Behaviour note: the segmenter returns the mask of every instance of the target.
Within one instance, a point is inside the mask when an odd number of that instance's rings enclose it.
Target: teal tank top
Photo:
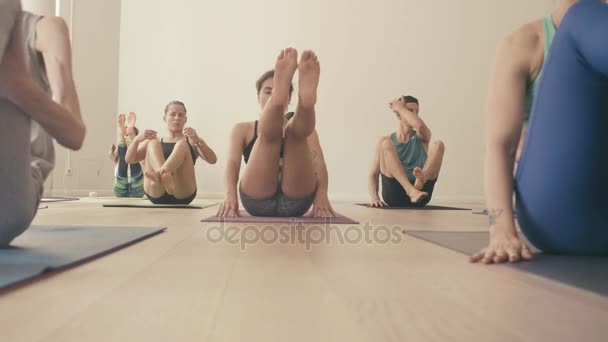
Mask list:
[[[427,159],[427,152],[425,151],[423,143],[416,133],[407,142],[403,143],[399,142],[395,133],[391,133],[391,140],[396,147],[397,154],[400,160],[404,170],[408,178],[412,184],[416,181],[413,172],[414,168],[418,167],[423,168]]]
[[[546,60],[550,47],[554,38],[556,31],[551,14],[543,18],[544,44],[544,54],[543,65],[540,70],[538,75],[532,83],[528,85],[527,90],[525,102],[525,120],[524,124],[527,126],[532,109],[534,99],[542,74],[544,68],[544,64]]]

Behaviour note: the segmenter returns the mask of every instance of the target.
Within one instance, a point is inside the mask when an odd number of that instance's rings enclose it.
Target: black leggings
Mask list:
[[[431,199],[437,179],[427,181],[420,191],[428,193],[428,197],[417,203],[412,203],[410,198],[405,191],[405,190],[395,178],[390,178],[381,173],[382,185],[382,197],[385,203],[390,206],[401,207],[423,207],[429,203]]]

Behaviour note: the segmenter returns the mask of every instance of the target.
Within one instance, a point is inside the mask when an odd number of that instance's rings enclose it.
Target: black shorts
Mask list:
[[[401,207],[423,207],[431,201],[432,195],[437,179],[433,180],[428,180],[420,191],[428,193],[428,196],[418,203],[412,203],[410,198],[401,185],[395,178],[390,178],[381,173],[382,185],[382,197],[385,203],[390,206]]]
[[[183,199],[179,199],[173,196],[166,193],[160,197],[157,198],[153,197],[146,193],[145,194],[149,201],[154,204],[173,205],[187,205],[191,203],[195,198],[197,194],[196,190],[192,195],[188,197]]]

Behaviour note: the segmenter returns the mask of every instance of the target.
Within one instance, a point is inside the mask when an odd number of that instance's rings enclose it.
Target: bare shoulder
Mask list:
[[[520,27],[516,30],[505,37],[501,42],[497,51],[497,60],[508,60],[520,64],[532,66],[539,56],[542,58],[544,46],[543,39],[544,39],[543,35],[542,20],[536,20]]]
[[[377,142],[377,145],[380,146],[386,141],[386,142],[390,142],[392,143],[391,139],[391,135],[389,134],[390,135],[386,135],[379,138]]]
[[[38,50],[43,51],[54,44],[61,44],[69,42],[69,32],[67,24],[63,18],[54,16],[41,17],[36,26],[36,33],[38,38],[36,41],[36,46]]]
[[[254,122],[239,122],[234,125],[232,129],[233,135],[237,134],[238,135],[245,135],[245,133],[249,130],[253,130],[254,128]]]

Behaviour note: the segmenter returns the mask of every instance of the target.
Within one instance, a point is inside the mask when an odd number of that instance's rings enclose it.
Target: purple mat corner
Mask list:
[[[359,224],[359,222],[338,213],[336,213],[337,216],[332,218],[314,217],[308,217],[309,213],[308,213],[301,217],[291,218],[293,217],[266,217],[252,216],[245,211],[241,211],[241,217],[223,217],[211,216],[200,221],[203,222],[220,222],[255,223],[298,223],[300,222],[304,224],[325,224],[326,222],[330,224]]]

